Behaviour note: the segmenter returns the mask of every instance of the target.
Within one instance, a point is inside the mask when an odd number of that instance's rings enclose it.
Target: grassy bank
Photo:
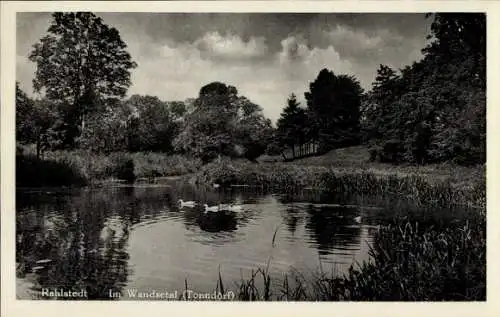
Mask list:
[[[98,184],[104,181],[113,180],[135,181],[143,179],[150,181],[152,178],[184,175],[195,172],[201,165],[201,161],[177,155],[169,155],[157,153],[111,153],[110,155],[98,154],[82,151],[54,151],[45,153],[43,159],[38,159],[31,153],[24,153],[16,156],[16,178],[17,186],[77,186]]]
[[[319,166],[296,163],[269,163],[254,164],[243,161],[223,160],[204,165],[191,179],[192,183],[205,184],[218,183],[224,185],[245,184],[269,189],[289,191],[298,188],[316,188],[320,190],[339,194],[366,195],[384,197],[394,197],[410,200],[416,205],[427,204],[438,204],[443,207],[448,207],[454,205],[465,205],[473,207],[485,208],[486,202],[486,175],[483,167],[470,168],[448,165],[440,165],[419,167],[411,166],[390,168],[367,164],[362,167]]]
[[[268,273],[267,268],[260,268],[251,273],[251,277],[239,281],[238,299],[251,301],[274,300],[315,301],[480,301],[486,300],[486,219],[478,214],[478,217],[443,227],[437,227],[429,223],[398,220],[381,228],[376,236],[370,252],[372,260],[359,264],[353,264],[346,274],[339,276],[334,272],[326,272],[320,271],[308,278],[297,271],[284,275],[283,280],[273,280]],[[219,276],[218,288],[222,289],[222,278]]]
[[[220,159],[203,166],[199,160],[181,156],[155,153],[112,153],[108,155],[91,153],[82,151],[57,151],[44,153],[44,158],[40,160],[28,151],[18,156],[16,170],[18,186],[79,186],[87,184],[98,184],[109,180],[118,179],[128,181],[152,181],[154,178],[185,175],[187,180],[195,184],[249,185],[268,190],[288,191],[299,188],[312,188],[338,194],[385,196],[407,199],[418,205],[426,203],[438,204],[445,207],[452,205],[464,205],[485,208],[486,200],[486,178],[484,166],[472,167],[464,167],[448,164],[418,166],[402,165],[398,166],[366,162],[369,155],[365,147],[351,147],[330,152],[320,157],[312,157],[287,163],[272,161],[263,157],[259,165],[243,160]]]

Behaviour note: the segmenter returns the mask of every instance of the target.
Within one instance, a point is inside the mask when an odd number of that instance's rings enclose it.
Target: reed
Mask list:
[[[87,179],[73,162],[69,160],[52,160],[54,159],[40,160],[36,156],[28,155],[18,156],[16,158],[16,186],[32,187],[47,186],[82,186],[87,184]]]
[[[175,155],[169,155],[158,153],[122,153],[98,154],[85,151],[52,151],[44,153],[44,158],[38,158],[29,152],[17,156],[17,162],[16,170],[18,174],[18,186],[80,186],[88,184],[97,184],[106,180],[119,180],[132,181],[136,179],[143,179],[150,180],[156,177],[178,176],[195,172],[201,165],[201,160]]]
[[[485,209],[486,205],[486,180],[485,173],[478,173],[474,171],[462,176],[468,179],[467,183],[457,181],[459,176],[452,173],[445,175],[438,173],[434,176],[426,172],[411,169],[404,173],[395,169],[382,171],[364,168],[344,168],[317,166],[303,166],[279,163],[253,164],[239,161],[223,160],[204,165],[191,179],[191,183],[202,184],[218,183],[226,186],[243,184],[270,190],[291,191],[298,190],[306,187],[330,193],[356,195],[364,195],[384,197],[397,197],[398,199],[409,200],[418,206],[430,204],[446,208],[458,205],[463,205]]]
[[[321,270],[310,278],[296,271],[284,275],[282,282],[275,295],[271,296],[271,277],[268,270],[260,269],[253,271],[249,278],[240,282],[238,299],[251,301],[282,300],[309,301],[484,301],[486,297],[486,253],[485,218],[479,215],[464,222],[438,226],[431,223],[397,219],[392,223],[380,229],[370,250],[371,259],[360,264],[356,263],[351,266],[347,273],[341,276],[334,270],[327,272]]]

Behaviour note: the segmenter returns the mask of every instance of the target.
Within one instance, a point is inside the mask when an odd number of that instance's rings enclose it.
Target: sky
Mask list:
[[[132,73],[128,95],[136,94],[157,96],[164,101],[185,100],[189,98],[196,98],[201,87],[213,81],[219,81],[236,87],[239,93],[262,107],[266,116],[276,123],[290,93],[296,94],[300,102],[305,105],[304,94],[321,69],[328,68],[336,74],[347,74],[355,76],[365,90],[369,90],[381,63],[399,69],[421,58],[421,50],[425,45],[431,22],[424,14],[412,13],[370,13],[360,14],[338,13],[135,13],[96,13],[107,24],[117,29],[129,52],[138,66]],[[25,93],[33,95],[32,81],[36,66],[27,58],[34,44],[47,33],[51,17],[50,13],[17,13],[16,77]]]

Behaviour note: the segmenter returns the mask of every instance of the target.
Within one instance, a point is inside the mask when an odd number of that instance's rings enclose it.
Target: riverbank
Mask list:
[[[190,178],[190,182],[197,184],[211,184],[216,183],[225,186],[236,184],[244,184],[261,187],[267,190],[293,190],[299,188],[309,188],[339,194],[379,196],[380,197],[391,197],[412,201],[415,205],[432,204],[437,204],[442,207],[447,207],[458,205],[486,209],[486,176],[484,167],[464,167],[449,165],[419,166],[390,166],[366,163],[364,167],[321,166],[296,163],[272,163],[252,164],[240,160],[234,161],[223,159],[204,166]]]
[[[154,179],[185,175],[196,172],[201,166],[201,161],[196,159],[178,155],[169,155],[158,153],[124,153],[98,154],[82,151],[54,151],[45,153],[43,158],[39,159],[29,151],[16,156],[16,186],[20,187],[61,186],[71,187],[92,186],[101,186],[109,184],[128,182],[152,182]]]
[[[175,176],[193,184],[202,185],[219,184],[223,186],[251,186],[269,190],[289,191],[301,188],[308,188],[340,194],[380,196],[388,196],[411,201],[416,205],[427,204],[438,204],[443,207],[458,205],[486,209],[486,173],[485,166],[465,167],[452,164],[440,164],[419,166],[405,165],[393,165],[368,162],[368,151],[361,146],[332,151],[320,157],[313,157],[286,163],[263,159],[258,165],[242,159],[234,160],[222,158],[205,165],[199,160],[178,155],[169,155],[157,153],[112,153],[108,155],[91,153],[82,151],[63,151],[47,152],[42,160],[29,153],[17,156],[16,165],[16,181],[18,187],[62,186],[72,187],[85,186],[101,186],[123,182],[154,182],[162,178]]]

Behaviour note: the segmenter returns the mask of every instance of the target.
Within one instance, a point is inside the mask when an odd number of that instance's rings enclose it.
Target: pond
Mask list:
[[[17,298],[30,300],[36,292],[51,290],[86,290],[85,299],[139,299],[136,292],[181,292],[187,288],[196,292],[212,292],[218,288],[219,277],[223,281],[224,289],[236,292],[242,277],[246,279],[257,269],[267,269],[275,287],[282,284],[284,274],[296,272],[306,275],[324,272],[345,273],[352,263],[369,260],[368,252],[378,224],[398,211],[394,205],[388,208],[365,199],[352,199],[306,190],[284,194],[263,192],[253,188],[202,189],[174,181],[169,181],[164,184],[108,187],[95,189],[65,190],[18,190],[16,228]],[[240,212],[204,213],[203,207],[178,208],[177,199],[213,205],[233,203],[241,207]]]

